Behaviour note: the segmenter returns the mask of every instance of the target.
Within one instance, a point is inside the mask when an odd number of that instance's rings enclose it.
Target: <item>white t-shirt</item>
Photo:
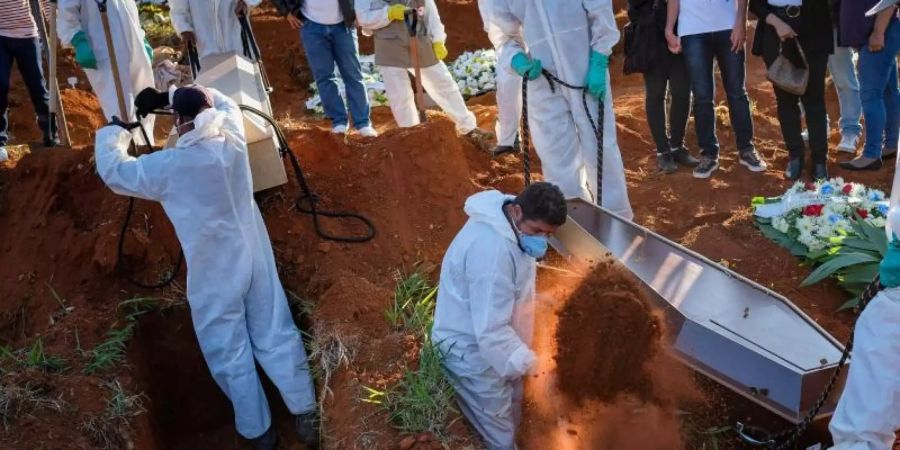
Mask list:
[[[737,0],[680,0],[680,7],[678,19],[678,36],[685,36],[729,30],[733,28],[737,14]]]
[[[305,0],[302,6],[301,11],[304,17],[314,22],[325,25],[334,25],[343,22],[344,19],[337,0]]]

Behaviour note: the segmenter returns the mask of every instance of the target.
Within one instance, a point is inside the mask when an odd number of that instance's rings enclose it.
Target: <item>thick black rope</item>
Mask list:
[[[360,243],[369,241],[375,237],[376,229],[373,222],[368,218],[358,213],[325,211],[318,209],[317,205],[319,198],[310,188],[298,159],[289,146],[285,136],[272,117],[255,108],[240,104],[240,109],[258,116],[270,124],[275,131],[282,157],[288,157],[299,185],[301,192],[294,204],[300,213],[311,215],[316,233],[323,239],[339,242]],[[329,218],[344,219],[353,219],[362,223],[367,229],[366,233],[360,236],[339,236],[331,234],[323,230],[319,221],[320,216]]]
[[[162,280],[156,283],[147,283],[137,280],[129,275],[125,269],[124,254],[124,249],[125,239],[134,210],[136,198],[130,197],[118,239],[117,248],[116,271],[126,278],[129,282],[138,287],[146,289],[158,289],[166,286],[172,283],[180,271],[183,264],[184,258],[183,250],[180,254],[178,259],[170,273]],[[148,151],[152,151],[148,134],[141,124],[140,129]],[[136,149],[136,145],[132,139],[132,147]]]
[[[547,81],[552,92],[556,91],[555,83],[570,89],[582,91],[582,104],[597,141],[597,172],[596,181],[597,192],[595,203],[602,206],[603,153],[604,154],[603,134],[605,107],[603,99],[598,99],[598,120],[595,124],[588,105],[588,92],[586,86],[575,86],[560,79],[545,69],[542,69],[542,74]],[[522,91],[523,106],[522,111],[522,131],[521,135],[525,185],[529,185],[531,181],[530,142],[531,138],[528,120],[528,81],[536,81],[523,78]]]
[[[847,340],[839,362],[823,392],[800,423],[793,428],[785,430],[760,442],[766,447],[773,450],[786,450],[794,446],[797,441],[808,429],[832,393],[849,358],[853,349],[855,324]],[[880,283],[880,276],[876,275],[860,296],[859,302],[856,307],[857,314],[861,313],[869,303],[883,288]]]

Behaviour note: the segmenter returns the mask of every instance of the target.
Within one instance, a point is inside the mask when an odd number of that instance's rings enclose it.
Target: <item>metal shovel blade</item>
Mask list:
[[[556,234],[554,245],[561,253],[585,260],[615,259],[636,276],[652,299],[664,310],[673,337],[672,350],[677,357],[690,367],[792,423],[798,423],[812,407],[830,378],[843,350],[843,346],[786,298],[678,244],[595,205],[579,200],[569,200],[569,221]],[[834,392],[819,414],[822,418],[832,413],[841,392]]]

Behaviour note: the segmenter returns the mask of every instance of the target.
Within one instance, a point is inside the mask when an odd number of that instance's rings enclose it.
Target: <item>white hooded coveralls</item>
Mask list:
[[[466,134],[475,129],[477,125],[475,116],[467,107],[458,86],[454,81],[445,63],[439,60],[437,64],[420,68],[422,87],[434,101],[455,122],[457,134]],[[377,67],[381,74],[394,119],[400,127],[413,127],[421,122],[416,108],[414,91],[411,85],[409,74],[413,72],[412,68],[380,66]],[[390,3],[380,0],[356,0],[355,7],[358,23],[366,36],[372,36],[375,31],[391,24],[388,14]],[[432,42],[446,42],[446,34],[434,0],[424,0],[425,13],[424,18],[425,27]],[[433,52],[432,48],[419,48],[419,52]]]
[[[114,44],[125,104],[127,117],[121,118],[127,122],[136,121],[134,102],[136,95],[145,88],[155,86],[152,66],[144,47],[145,34],[141,27],[139,13],[134,0],[107,0],[107,12],[112,40]],[[97,69],[83,69],[98,99],[108,121],[114,116],[121,116],[111,65],[99,8],[95,0],[58,0],[57,31],[60,41],[66,45],[71,46],[71,42],[77,31],[85,31],[97,61]],[[142,121],[144,127],[152,141],[155,116],[151,114]]]
[[[529,347],[533,328],[536,261],[521,250],[514,232],[502,209],[504,202],[514,199],[495,190],[472,195],[466,202],[465,211],[470,218],[450,245],[443,260],[432,337],[444,354],[448,379],[455,388],[462,411],[486,442],[490,450],[514,449],[516,428],[521,418],[522,378],[536,363],[536,356]]]
[[[517,74],[507,70],[496,69],[496,87],[497,119],[495,129],[498,146],[513,146],[517,137],[521,117],[522,103],[521,93],[522,89],[522,78]],[[493,7],[492,3],[498,0],[478,0],[479,10],[484,24],[484,28],[497,54],[501,51],[502,40],[503,35],[497,27],[491,24],[490,16]]]
[[[198,55],[201,60],[211,55],[218,54],[243,54],[244,49],[241,38],[241,29],[239,19],[235,12],[235,7],[239,0],[169,0],[170,13],[173,26],[178,34],[186,32],[193,32],[196,37]],[[257,7],[262,0],[244,0],[248,7]]]
[[[502,35],[497,69],[515,73],[511,67],[512,57],[521,52],[541,61],[544,68],[570,85],[583,86],[588,70],[589,57],[592,50],[609,56],[620,35],[614,17],[611,0],[494,0],[491,25],[497,27]],[[545,180],[559,186],[567,197],[593,201],[596,195],[597,144],[595,135],[583,106],[582,91],[556,86],[554,93],[545,77],[528,82],[528,105],[529,125],[535,148],[541,160]],[[627,193],[623,163],[617,142],[611,87],[609,83],[606,90],[603,135],[603,207],[630,221],[633,216]],[[588,104],[593,122],[598,123],[598,102],[589,96]]]
[[[278,276],[272,249],[263,219],[254,199],[242,115],[235,102],[211,88],[215,106],[203,111],[194,119],[195,129],[178,138],[177,147],[133,158],[127,152],[130,135],[120,127],[108,126],[98,131],[96,141],[96,165],[101,178],[116,193],[160,202],[173,225],[183,249],[187,265],[187,294],[197,338],[213,377],[232,403],[238,432],[246,438],[255,438],[267,431],[271,424],[270,410],[254,363],[254,358],[277,387],[291,413],[300,414],[316,409],[314,390],[304,349]]]

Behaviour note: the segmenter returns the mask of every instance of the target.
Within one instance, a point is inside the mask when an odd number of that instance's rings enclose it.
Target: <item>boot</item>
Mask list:
[[[822,180],[827,180],[828,178],[827,164],[824,162],[818,162],[814,163],[813,172],[813,181]]]
[[[840,165],[844,169],[857,171],[870,170],[878,170],[882,168],[882,163],[881,159],[877,159],[864,156],[861,155],[854,159],[849,161],[841,162]]]
[[[491,152],[494,159],[505,154],[513,154],[518,153],[519,150],[517,146],[503,145],[495,146]]]
[[[468,133],[464,135],[474,146],[484,151],[491,153],[491,149],[489,143],[495,137],[493,133],[483,130],[479,128],[475,128]]]
[[[674,162],[679,165],[690,168],[693,168],[699,165],[699,160],[691,155],[689,151],[686,147],[683,146],[678,148],[673,148],[671,153],[673,156]]]
[[[43,134],[43,143],[44,147],[55,147],[60,145],[56,120],[51,120],[51,114],[39,114],[37,120],[39,126]]]
[[[276,450],[278,447],[278,437],[273,424],[263,435],[256,438],[250,439],[248,440],[254,450]]]
[[[662,173],[670,174],[676,172],[678,167],[675,161],[675,157],[671,151],[669,152],[661,153],[657,153],[657,166]]]
[[[787,167],[785,171],[785,177],[792,181],[796,181],[801,177],[804,164],[804,159],[802,155],[798,155],[800,156],[790,157],[789,159]]]
[[[301,441],[306,447],[309,450],[315,450],[319,448],[319,416],[317,411],[307,413],[294,416],[296,429]]]

